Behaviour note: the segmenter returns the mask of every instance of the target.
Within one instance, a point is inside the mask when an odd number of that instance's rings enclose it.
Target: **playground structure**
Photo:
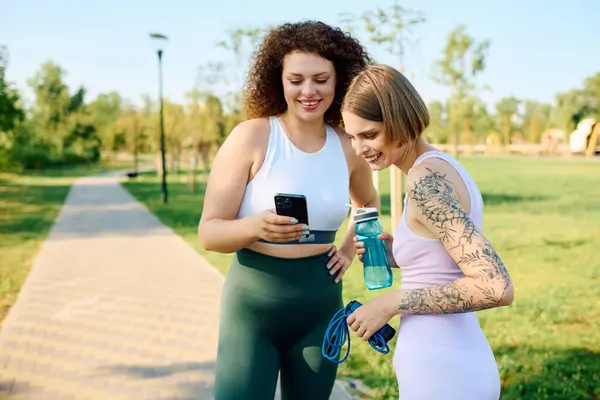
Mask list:
[[[587,159],[597,154],[600,153],[600,122],[599,122],[592,118],[587,118],[580,121],[574,131],[569,136],[569,148],[572,153],[584,153]]]

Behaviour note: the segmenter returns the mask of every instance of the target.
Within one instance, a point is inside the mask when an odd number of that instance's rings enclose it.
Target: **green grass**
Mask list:
[[[86,175],[131,167],[127,164],[113,162],[29,171],[17,173],[0,173],[0,324],[8,312],[29,272],[33,261],[49,231],[56,217],[73,181],[78,177]]]
[[[477,181],[485,199],[484,231],[508,266],[515,283],[516,297],[512,307],[478,312],[479,319],[494,351],[502,378],[502,399],[562,399],[567,400],[600,398],[600,163],[557,159],[461,157],[461,161]],[[148,173],[135,182],[123,183],[129,190],[220,270],[226,273],[230,256],[204,252],[198,246],[196,236],[197,225],[202,209],[204,183],[207,174],[199,175],[198,191],[193,195],[186,188],[184,175],[171,175],[169,181],[170,205],[160,205],[160,187],[156,178]],[[365,343],[354,338],[350,358],[340,367],[340,376],[361,379],[371,390],[369,398],[398,399],[397,386],[391,363],[391,355],[383,356],[375,352]],[[370,292],[363,287],[361,264],[356,260],[344,279],[345,302],[355,299],[365,302],[382,292]],[[385,171],[381,176],[381,194],[384,214],[389,213],[389,175]],[[390,218],[385,214],[381,221],[390,230]],[[395,271],[395,287],[399,285],[401,276],[399,271]],[[395,317],[391,324],[399,323]]]

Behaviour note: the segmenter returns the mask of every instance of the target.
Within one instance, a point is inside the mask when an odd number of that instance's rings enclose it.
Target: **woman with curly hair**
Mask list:
[[[234,254],[223,289],[215,390],[215,400],[266,399],[274,397],[279,372],[283,399],[328,400],[335,380],[338,366],[322,357],[321,348],[325,331],[331,318],[343,305],[341,279],[355,255],[351,222],[338,250],[333,244],[337,231],[348,215],[347,201],[361,207],[378,207],[379,203],[368,161],[354,154],[351,144],[339,126],[341,120],[340,107],[349,81],[371,62],[364,48],[354,39],[340,30],[319,22],[283,24],[269,32],[255,54],[244,93],[247,120],[235,127],[219,150],[213,164],[206,191],[203,211],[198,230],[199,241],[206,250]],[[307,199],[308,225],[275,213],[274,196],[278,193],[299,194]]]

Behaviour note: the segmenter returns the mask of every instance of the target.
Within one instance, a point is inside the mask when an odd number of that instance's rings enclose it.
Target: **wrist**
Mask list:
[[[395,290],[387,293],[388,297],[386,304],[386,312],[392,317],[397,315],[402,314],[399,305],[403,296],[403,290]]]
[[[354,258],[355,254],[356,254],[356,250],[354,247],[353,243],[349,242],[351,243],[345,243],[337,250],[340,252],[344,255],[345,255],[351,259]]]
[[[256,220],[256,216],[249,216],[241,220],[242,224],[242,231],[244,232],[244,236],[248,237],[253,243],[261,239],[259,225]]]

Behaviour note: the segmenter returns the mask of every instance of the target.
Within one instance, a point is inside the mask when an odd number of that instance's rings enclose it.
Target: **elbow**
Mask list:
[[[505,283],[504,289],[500,298],[498,302],[498,306],[500,307],[504,307],[509,306],[513,303],[514,299],[514,289],[513,285],[511,281]]]
[[[198,227],[198,231],[197,233],[198,237],[198,241],[202,249],[206,251],[214,251],[214,248],[212,242],[211,244],[210,236],[208,233],[206,228],[204,222],[200,222]]]

